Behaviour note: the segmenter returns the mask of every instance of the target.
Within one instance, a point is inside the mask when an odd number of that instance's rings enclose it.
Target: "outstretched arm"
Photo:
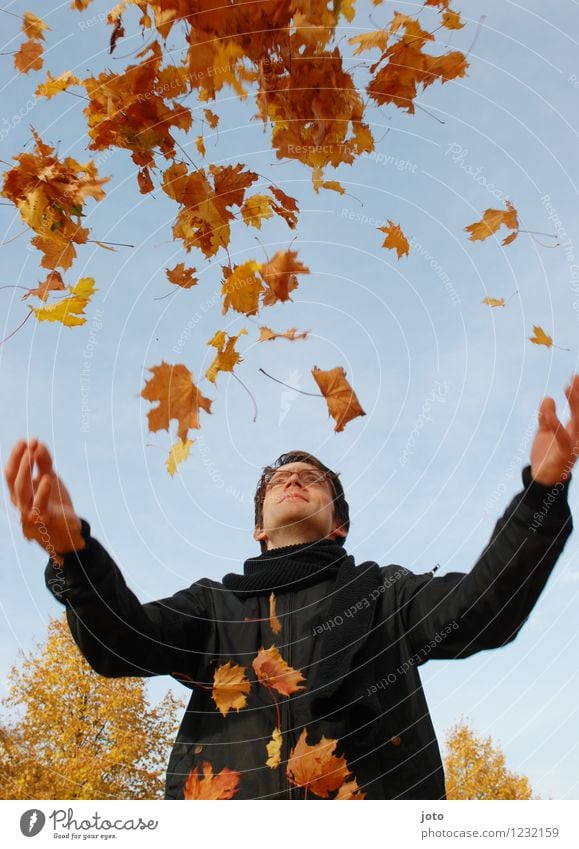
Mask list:
[[[480,650],[499,647],[513,640],[532,610],[574,526],[568,502],[568,490],[579,447],[579,375],[574,375],[565,391],[571,410],[571,419],[565,428],[557,418],[553,398],[544,398],[539,409],[539,425],[531,451],[531,463],[522,470],[523,490],[516,495],[496,524],[488,544],[469,573],[453,572],[436,578],[431,575],[409,575],[398,587],[398,603],[410,651],[423,662],[428,659],[466,657]]]
[[[47,587],[57,600],[66,605],[66,615],[73,638],[90,665],[100,674],[111,677],[132,676],[148,676],[178,672],[194,673],[202,660],[203,648],[211,631],[212,623],[208,616],[208,591],[201,584],[196,584],[169,597],[142,605],[128,587],[119,568],[103,546],[91,535],[89,522],[81,518],[82,532],[86,545],[80,551],[65,553],[62,568],[51,558],[46,566],[45,577]]]

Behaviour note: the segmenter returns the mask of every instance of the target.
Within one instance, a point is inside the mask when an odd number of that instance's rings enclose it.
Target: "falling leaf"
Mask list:
[[[297,260],[297,252],[289,250],[284,252],[278,250],[272,259],[261,266],[260,271],[261,276],[266,283],[268,287],[263,296],[263,306],[269,306],[280,301],[292,300],[289,293],[298,287],[297,274],[310,274],[310,269]]]
[[[296,745],[293,749],[288,760],[286,773],[289,780],[298,787],[302,787],[322,798],[329,798],[329,793],[337,789],[345,782],[349,772],[345,756],[337,757],[333,754],[339,740],[322,737],[319,743],[312,745],[307,744],[307,729],[304,728]]]
[[[266,765],[273,769],[278,767],[280,765],[282,744],[283,740],[281,732],[279,728],[275,728],[271,739],[266,746],[268,757],[266,761]]]
[[[365,792],[361,791],[356,780],[354,779],[347,781],[341,785],[334,799],[335,800],[363,800],[367,796]]]
[[[497,299],[489,297],[487,297],[482,300],[482,302],[492,307],[505,306],[505,299],[501,298]]]
[[[22,153],[13,157],[19,164],[4,173],[4,184],[1,194],[12,202],[19,210],[22,220],[37,234],[31,243],[43,253],[42,266],[50,269],[70,267],[76,255],[74,244],[86,243],[90,231],[80,226],[85,200],[90,197],[97,201],[102,200],[105,195],[102,185],[110,178],[99,178],[95,163],[80,164],[70,156],[61,161],[54,155],[54,148],[43,143],[36,131],[32,128],[32,134],[35,141],[35,151]]]
[[[226,716],[230,709],[238,711],[247,705],[247,694],[250,689],[251,685],[246,676],[246,668],[240,665],[231,666],[231,661],[226,663],[220,666],[214,671],[214,680],[212,692],[212,697],[217,707],[223,716]]]
[[[280,633],[282,629],[282,625],[276,614],[276,600],[275,593],[271,592],[269,599],[269,621],[270,627],[273,633],[276,634]]]
[[[553,343],[552,337],[545,333],[545,331],[539,326],[533,326],[534,336],[528,338],[533,343],[540,345],[544,345],[547,347],[551,347]]]
[[[35,94],[50,99],[58,93],[67,89],[71,86],[80,84],[81,80],[74,75],[69,69],[56,77],[53,77],[50,72],[47,72],[47,79],[44,83],[40,83],[37,88]]]
[[[398,259],[402,256],[409,253],[409,244],[407,239],[399,225],[395,225],[393,221],[388,219],[388,226],[376,228],[388,235],[381,246],[396,250]]]
[[[260,335],[258,342],[268,341],[284,338],[293,341],[307,338],[310,333],[306,331],[301,333],[298,333],[296,328],[291,328],[282,333],[275,332],[266,326],[260,326]]]
[[[357,45],[352,55],[357,55],[370,49],[379,48],[382,52],[386,49],[388,42],[388,31],[384,29],[380,29],[361,34],[348,39],[348,44]]]
[[[469,239],[473,241],[486,239],[498,230],[500,226],[504,224],[508,228],[515,231],[504,239],[502,245],[508,244],[514,240],[517,236],[519,227],[517,215],[517,211],[512,202],[506,200],[507,211],[489,208],[485,211],[481,220],[463,228],[470,233]]]
[[[52,29],[40,18],[30,12],[25,12],[23,16],[22,30],[28,38],[40,40],[44,40],[44,31]]]
[[[150,171],[148,167],[143,168],[139,169],[137,177],[139,189],[141,194],[145,194],[149,193],[154,190],[154,185],[151,178]]]
[[[314,366],[312,374],[327,402],[329,413],[336,421],[335,432],[341,432],[347,423],[356,417],[366,415],[359,402],[355,393],[346,378],[346,373],[342,367],[337,367],[333,369],[324,371]]]
[[[42,307],[30,307],[39,321],[58,321],[67,326],[77,326],[86,323],[86,318],[82,314],[92,295],[96,290],[94,286],[94,278],[81,278],[75,286],[69,289],[70,295],[55,303]]]
[[[44,301],[47,301],[49,292],[63,290],[66,288],[61,275],[58,271],[50,271],[45,281],[39,283],[38,287],[28,290],[22,297],[23,300],[33,295]]]
[[[179,464],[187,459],[189,455],[191,446],[196,441],[188,439],[184,442],[180,439],[178,439],[171,448],[166,463],[166,467],[171,477],[173,477]]]
[[[199,766],[195,767],[189,774],[184,785],[184,800],[222,800],[231,799],[239,789],[239,773],[225,767],[215,775],[209,762],[203,761],[203,776],[199,778]]]
[[[452,30],[453,29],[459,29],[464,27],[464,25],[460,19],[460,13],[452,10],[448,10],[443,13],[441,21],[442,26]]]
[[[43,64],[42,53],[43,55],[43,48],[41,43],[35,40],[29,39],[23,43],[17,52],[15,53],[13,58],[16,69],[25,74],[32,70],[38,70],[42,68]]]
[[[247,329],[242,328],[237,335],[231,336],[225,342],[225,335],[224,331],[218,331],[214,336],[207,344],[217,348],[218,352],[205,374],[208,380],[214,383],[217,375],[220,371],[227,372],[233,372],[235,365],[242,361],[240,354],[233,349],[240,335],[247,334]]]
[[[262,220],[271,218],[273,214],[272,208],[274,205],[273,199],[268,196],[259,194],[248,197],[241,208],[241,215],[246,225],[251,225],[261,230]]]
[[[262,264],[253,260],[249,260],[240,265],[235,265],[233,269],[226,269],[226,277],[222,284],[221,293],[223,300],[222,314],[225,314],[231,308],[250,317],[258,312],[260,295],[264,289],[263,283],[257,274],[262,268]]]
[[[206,150],[204,142],[203,136],[199,135],[196,139],[196,147],[198,151],[201,156],[205,157],[206,153]]]
[[[306,681],[300,671],[290,667],[282,657],[276,646],[272,645],[267,651],[262,647],[252,662],[252,665],[259,682],[270,689],[276,690],[280,694],[288,696],[300,690],[306,689],[304,685],[299,685],[299,681]]]
[[[169,281],[185,289],[188,289],[197,284],[198,280],[194,275],[197,269],[193,268],[186,268],[184,263],[179,263],[172,269],[166,269],[166,275]]]
[[[163,361],[160,365],[147,368],[154,375],[146,383],[140,395],[151,402],[159,401],[158,406],[148,411],[149,431],[155,432],[161,429],[169,430],[170,420],[175,419],[179,422],[178,435],[182,442],[186,442],[188,430],[192,428],[200,428],[200,409],[210,414],[212,401],[204,396],[194,383],[192,373],[183,364],[171,365]]]
[[[207,108],[203,110],[205,118],[211,128],[215,128],[219,121],[219,116],[211,110]]]

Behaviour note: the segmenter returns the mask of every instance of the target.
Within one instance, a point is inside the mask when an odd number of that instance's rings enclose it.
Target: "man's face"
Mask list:
[[[269,486],[266,490],[262,510],[262,528],[254,528],[254,540],[266,540],[268,549],[300,542],[307,542],[326,537],[335,538],[339,536],[345,537],[346,533],[336,522],[333,501],[334,496],[331,483],[328,477],[315,484],[303,484],[296,474],[291,474],[285,483],[275,486]],[[306,462],[298,461],[281,466],[275,472],[295,472],[299,470],[307,470],[322,473],[317,467]]]

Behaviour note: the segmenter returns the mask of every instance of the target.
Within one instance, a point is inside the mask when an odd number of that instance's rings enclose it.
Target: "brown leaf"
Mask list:
[[[171,365],[163,361],[160,365],[147,368],[154,375],[146,383],[140,395],[151,402],[158,401],[158,406],[148,412],[149,429],[153,432],[163,429],[169,430],[170,420],[175,419],[179,421],[178,435],[182,442],[186,442],[189,428],[200,428],[200,409],[210,414],[212,401],[204,396],[194,383],[192,373],[183,364]]]
[[[519,226],[517,215],[517,211],[511,201],[506,201],[507,210],[502,210],[490,208],[485,211],[481,220],[463,228],[470,233],[469,239],[473,241],[486,239],[498,230],[500,226],[504,224],[508,228],[516,231],[507,237],[502,244],[504,245],[512,242],[518,233]]]
[[[349,772],[345,756],[337,757],[333,754],[338,741],[337,739],[328,739],[323,735],[319,743],[310,746],[306,741],[308,731],[304,728],[296,745],[292,751],[288,760],[286,773],[289,780],[296,785],[312,792],[322,798],[329,798],[329,793],[337,789],[344,783]]]
[[[214,336],[207,344],[218,348],[218,353],[205,373],[208,380],[214,383],[217,375],[220,371],[227,372],[233,372],[235,365],[242,361],[242,357],[234,348],[237,341],[240,336],[247,333],[246,329],[242,328],[237,335],[231,336],[225,341],[225,331],[218,331]]]
[[[384,247],[396,250],[398,259],[402,256],[409,254],[409,244],[407,239],[399,225],[395,225],[393,221],[388,218],[388,226],[377,228],[381,231],[388,235],[381,246]]]
[[[188,289],[197,284],[198,280],[194,275],[196,268],[186,268],[184,263],[179,263],[172,269],[166,269],[166,275],[169,281],[185,289]]]
[[[552,337],[545,333],[545,331],[539,326],[533,326],[534,336],[529,338],[530,341],[536,344],[544,345],[547,347],[551,347],[553,343]]]
[[[355,393],[346,378],[346,373],[342,367],[337,367],[333,369],[324,371],[314,366],[312,374],[327,402],[329,413],[336,421],[335,432],[341,432],[347,423],[356,417],[366,415],[359,402]]]
[[[296,328],[291,328],[282,333],[275,332],[266,326],[260,326],[260,336],[258,340],[260,342],[284,338],[293,341],[308,338],[309,332],[298,333]]]

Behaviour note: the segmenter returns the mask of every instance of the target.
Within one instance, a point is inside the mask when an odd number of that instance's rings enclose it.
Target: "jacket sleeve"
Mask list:
[[[399,585],[397,602],[406,638],[417,666],[429,659],[446,659],[467,657],[481,650],[500,647],[514,640],[538,599],[574,527],[567,497],[572,474],[562,485],[546,486],[533,480],[529,464],[522,471],[523,490],[516,495],[496,524],[489,542],[469,573],[453,572],[435,578],[432,574],[418,575],[409,572]]]
[[[96,672],[108,677],[139,676],[145,677],[172,673],[182,670],[195,671],[201,659],[203,647],[212,624],[208,616],[208,589],[198,583],[169,597],[148,603],[142,604],[127,586],[119,568],[103,546],[91,535],[89,522],[81,518],[82,534],[86,542],[85,548],[64,554],[62,568],[50,558],[45,570],[46,586],[55,598],[66,607],[66,616],[72,636],[87,661]]]

